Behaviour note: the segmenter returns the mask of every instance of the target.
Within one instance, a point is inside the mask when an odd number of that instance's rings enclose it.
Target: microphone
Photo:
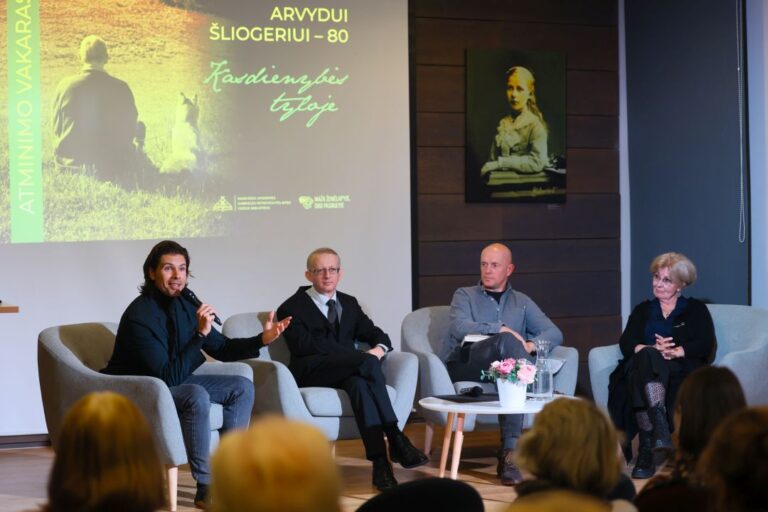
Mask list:
[[[474,386],[472,387],[467,387],[459,389],[459,395],[474,397],[480,397],[483,393],[483,388],[480,386]]]
[[[199,307],[203,302],[196,296],[194,292],[187,287],[181,290],[181,295],[196,307]],[[214,314],[214,322],[220,326],[222,325],[222,322],[218,316]]]

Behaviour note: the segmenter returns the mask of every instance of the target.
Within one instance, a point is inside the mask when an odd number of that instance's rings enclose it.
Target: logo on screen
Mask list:
[[[314,203],[314,199],[310,196],[300,196],[299,199],[300,204],[306,209],[311,209]]]

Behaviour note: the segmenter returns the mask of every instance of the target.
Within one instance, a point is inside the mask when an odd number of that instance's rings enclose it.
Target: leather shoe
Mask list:
[[[403,433],[398,433],[393,439],[389,440],[389,451],[391,462],[397,462],[404,468],[414,468],[426,464],[429,458],[421,451],[412,445],[408,438]]]
[[[513,461],[514,449],[503,449],[498,451],[498,457],[497,474],[500,478],[502,485],[509,486],[517,485],[523,481],[523,477],[521,471]]]
[[[194,500],[194,504],[196,508],[201,509],[206,509],[210,507],[210,503],[209,486],[205,484],[198,484],[196,494]]]
[[[374,487],[380,491],[385,491],[393,489],[397,487],[398,483],[395,478],[390,464],[386,457],[381,456],[372,460],[372,483]]]

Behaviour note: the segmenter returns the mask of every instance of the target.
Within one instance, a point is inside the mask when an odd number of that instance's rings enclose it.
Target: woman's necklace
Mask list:
[[[675,308],[676,304],[676,300],[675,303],[669,304],[661,303],[661,307],[662,313],[664,319],[668,318],[671,313]]]

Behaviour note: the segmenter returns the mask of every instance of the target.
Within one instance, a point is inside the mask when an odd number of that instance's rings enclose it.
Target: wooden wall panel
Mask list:
[[[590,394],[586,363],[590,347],[615,343],[621,331],[620,304],[620,206],[618,171],[618,83],[617,2],[613,0],[472,0],[411,0],[411,54],[413,74],[415,141],[414,240],[416,307],[449,303],[456,288],[478,282],[479,253],[488,242],[503,241],[512,248],[517,267],[511,285],[532,297],[563,330],[567,345],[578,348],[580,355],[579,393]],[[567,198],[565,204],[498,203],[464,203],[466,49],[471,48],[508,49],[564,52],[567,59]]]
[[[580,317],[620,315],[620,276],[619,272],[605,271],[590,272],[518,274],[513,276],[510,282],[513,287],[529,296],[551,317]],[[467,275],[447,276],[428,276],[420,278],[420,304],[424,306],[448,304],[457,288],[474,284],[478,281],[477,273]]]
[[[472,1],[469,8],[467,0],[421,0],[414,3],[415,16],[420,17],[471,19],[509,20],[537,22],[615,26],[617,21],[617,6],[615,1],[603,0],[541,0],[522,2],[511,2],[507,0]]]
[[[415,52],[416,64],[464,65],[465,61],[465,49],[470,48],[502,48],[523,50],[560,51],[565,52],[568,69],[617,70],[618,62],[617,33],[615,27],[603,27],[576,25],[544,24],[539,23],[533,24],[506,22],[445,19],[421,19],[417,18],[415,22]]]
[[[513,260],[516,265],[513,278],[521,274],[548,272],[586,272],[610,270],[619,272],[619,239],[585,239],[516,240],[512,241],[498,239],[492,240],[437,242],[419,243],[419,267],[421,276],[435,276],[465,274],[468,268],[479,273],[479,258],[481,250],[487,245],[495,241],[505,242],[513,252]]]
[[[499,240],[563,238],[619,238],[620,220],[618,216],[619,198],[615,195],[573,195],[568,196],[566,204],[549,205],[533,204],[519,204],[512,207],[506,204],[465,203],[463,195],[420,195],[417,200],[418,216],[418,237],[420,241],[475,240]]]

